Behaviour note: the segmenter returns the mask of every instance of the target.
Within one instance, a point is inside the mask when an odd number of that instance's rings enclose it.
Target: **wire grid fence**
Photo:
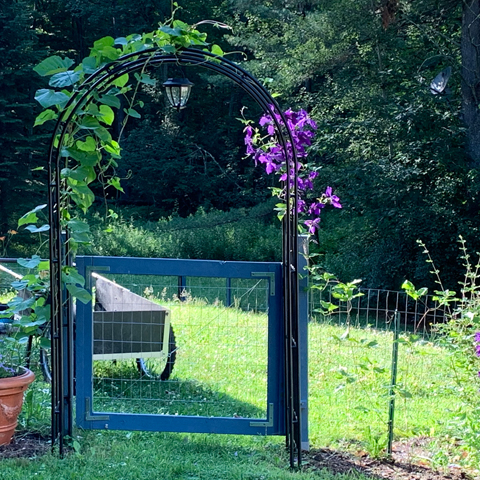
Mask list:
[[[103,277],[143,298],[142,312],[131,313],[139,308],[138,298],[124,296],[111,316],[98,292],[101,285],[97,275],[94,308],[94,339],[100,346],[93,354],[93,410],[103,412],[262,418],[266,417],[267,395],[267,370],[268,282],[264,279],[237,279],[140,275],[108,274]],[[107,340],[110,350],[102,352],[101,339]],[[112,352],[112,343],[117,344]]]
[[[168,337],[167,355],[159,358],[136,355],[94,361],[92,374],[94,379],[93,411],[262,418],[266,416],[267,381],[268,291],[266,279],[239,279],[138,275],[104,275],[109,279],[148,300],[169,310],[172,335]],[[454,413],[457,402],[457,387],[446,365],[446,351],[439,346],[435,325],[445,321],[445,314],[433,301],[415,302],[403,292],[368,289],[358,289],[364,294],[348,304],[332,297],[331,290],[309,292],[309,385],[310,397],[309,413],[312,444],[318,445],[340,440],[354,441],[378,439],[387,432],[391,382],[395,310],[400,314],[398,373],[396,385],[395,436],[434,435]],[[0,270],[0,292],[3,304],[14,295],[11,274]],[[320,314],[320,299],[339,305],[339,309],[330,315]],[[19,274],[26,274],[29,270],[15,263],[1,262],[3,266]],[[157,381],[174,355],[168,379]],[[128,319],[127,323],[139,325],[137,320]],[[152,323],[148,316],[139,323]]]
[[[309,332],[310,408],[310,423],[314,432],[311,438],[327,444],[333,441],[357,442],[361,440],[379,445],[387,441],[390,403],[393,391],[395,400],[394,421],[395,438],[419,435],[433,435],[441,426],[447,416],[454,410],[456,388],[451,374],[446,367],[446,352],[439,345],[435,325],[445,321],[445,313],[429,298],[425,303],[414,301],[403,292],[368,289],[358,289],[363,295],[348,302],[341,302],[332,296],[332,290],[328,289],[322,292],[311,290],[309,297],[310,327]],[[398,333],[398,343],[397,380],[392,388],[392,370],[395,366],[392,357],[395,328]],[[329,315],[321,313],[321,300],[333,303],[340,307]],[[328,415],[315,413],[327,411]],[[396,310],[399,318],[394,321]]]

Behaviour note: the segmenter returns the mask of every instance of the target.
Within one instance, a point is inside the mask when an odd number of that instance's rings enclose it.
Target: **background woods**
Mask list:
[[[332,185],[344,204],[343,211],[324,215],[318,237],[319,262],[344,281],[362,277],[366,286],[398,289],[405,277],[419,284],[430,284],[429,272],[415,239],[424,240],[450,283],[455,285],[460,271],[456,239],[461,233],[473,249],[479,249],[479,175],[480,150],[478,96],[480,66],[477,49],[480,33],[478,2],[445,0],[277,1],[226,0],[220,3],[184,1],[177,16],[189,23],[212,18],[232,26],[231,32],[204,25],[209,40],[234,53],[231,58],[246,63],[246,68],[269,85],[285,108],[306,108],[319,126],[309,159],[319,169],[320,185]],[[99,215],[93,248],[105,254],[120,248],[120,239],[157,229],[173,239],[192,225],[199,229],[225,226],[214,254],[231,258],[232,239],[245,229],[260,242],[252,250],[253,260],[281,256],[270,248],[279,235],[274,213],[256,206],[269,199],[268,187],[274,185],[246,158],[240,115],[257,121],[259,113],[246,96],[224,79],[196,68],[184,72],[171,67],[154,73],[160,84],[169,76],[186,75],[195,84],[188,108],[179,114],[167,108],[159,87],[145,85],[138,96],[145,104],[139,119],[131,119],[122,133],[123,156],[117,172],[124,180],[124,193],[98,185],[94,188]],[[163,0],[111,0],[3,0],[0,13],[0,237],[6,245],[20,215],[43,200],[46,191],[44,167],[51,123],[32,127],[40,108],[34,100],[35,91],[47,85],[31,68],[50,55],[67,56],[77,62],[87,56],[94,40],[104,36],[120,37],[135,32],[150,31],[171,15],[171,3]],[[141,254],[139,241],[122,247],[125,254]],[[9,255],[21,253],[17,234],[8,245]],[[208,250],[197,245],[190,249],[190,256],[209,256]],[[261,244],[268,245],[269,257],[262,256]],[[151,248],[175,256],[179,252]],[[213,237],[203,235],[210,245]]]

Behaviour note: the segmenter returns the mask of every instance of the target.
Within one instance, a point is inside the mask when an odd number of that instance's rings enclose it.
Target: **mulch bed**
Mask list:
[[[407,442],[396,442],[393,446],[392,459],[373,459],[363,452],[354,454],[328,449],[313,449],[309,452],[304,454],[304,463],[307,469],[316,470],[324,469],[337,474],[354,473],[362,474],[374,480],[480,480],[480,475],[473,473],[468,473],[456,465],[450,465],[442,472],[432,469],[428,464],[428,452],[423,448],[425,442],[417,438]]]
[[[49,437],[45,437],[38,434],[26,434],[22,435],[15,435],[10,444],[6,445],[0,446],[0,459],[11,458],[34,458],[45,454],[50,451],[51,445]]]

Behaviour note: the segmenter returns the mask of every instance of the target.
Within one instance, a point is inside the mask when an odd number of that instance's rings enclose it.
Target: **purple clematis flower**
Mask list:
[[[293,160],[293,155],[295,151],[299,161],[307,157],[317,128],[316,124],[303,109],[296,112],[290,109],[284,112],[283,118],[276,110],[274,106],[270,104],[268,113],[264,114],[259,121],[259,125],[267,131],[267,135],[263,141],[258,138],[258,130],[248,125],[245,129],[245,142],[247,154],[253,157],[255,164],[263,164],[267,174],[276,173],[283,182],[290,181],[288,187],[292,189],[296,183],[298,197],[297,202],[297,213],[311,217],[303,222],[310,234],[314,234],[320,226],[320,214],[325,205],[331,205],[336,208],[342,208],[339,197],[333,194],[333,189],[329,186],[321,197],[312,202],[306,198],[307,192],[314,190],[314,180],[318,177],[318,172],[310,170],[308,165],[302,161],[296,162],[297,172]],[[274,134],[279,125],[289,130],[290,135],[286,139],[286,143],[283,148]],[[284,190],[278,196],[284,200]],[[480,344],[480,331],[476,342]],[[263,145],[256,145],[261,141]]]
[[[318,217],[312,220],[307,220],[303,223],[307,226],[309,234],[315,234],[316,230],[317,229],[320,222],[320,217]]]
[[[297,213],[301,213],[305,212],[306,206],[306,202],[302,199],[298,199],[297,204]]]
[[[338,196],[332,194],[333,190],[332,187],[328,186],[326,190],[324,195],[327,201],[332,204],[335,208],[342,208],[342,206],[339,201],[340,200]]]
[[[321,211],[325,206],[325,204],[320,202],[315,202],[311,204],[308,210],[308,213],[311,215],[320,215]]]

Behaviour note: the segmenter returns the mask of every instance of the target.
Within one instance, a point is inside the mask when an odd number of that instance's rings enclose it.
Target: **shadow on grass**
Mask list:
[[[94,393],[93,403],[94,411],[101,412],[170,415],[186,415],[197,416],[247,418],[266,418],[266,401],[265,409],[230,395],[221,390],[221,385],[216,386],[202,383],[194,379],[183,379],[174,377],[166,381],[160,381],[141,376],[137,369],[134,361],[114,363],[102,362],[101,370],[94,370],[95,374],[93,387]]]

